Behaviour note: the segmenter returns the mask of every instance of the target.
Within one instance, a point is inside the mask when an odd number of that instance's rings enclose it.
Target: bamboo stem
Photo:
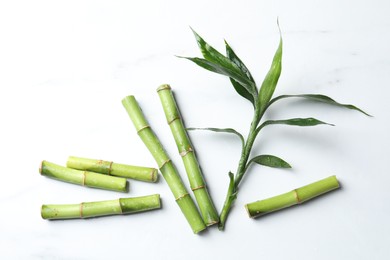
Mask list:
[[[46,161],[42,161],[39,171],[42,175],[58,180],[89,187],[118,191],[123,192],[128,192],[128,184],[126,179],[118,177],[104,175],[92,172],[84,171],[77,170],[68,168]]]
[[[307,185],[286,193],[273,197],[264,200],[258,201],[244,205],[248,213],[251,218],[255,218],[271,212],[275,211],[295,205],[300,204],[306,201],[323,194],[333,190],[339,188],[339,183],[335,175],[321,180]]]
[[[142,112],[134,96],[127,96],[121,101],[127,111],[136,129],[138,134],[154,158],[163,176],[171,190],[176,200],[176,201],[191,227],[194,233],[197,233],[205,229],[206,227],[192,199],[182,181],[175,167],[169,158],[157,137],[149,125]]]
[[[179,153],[181,156],[185,167],[192,191],[193,191],[204,221],[206,225],[210,226],[219,222],[219,217],[214,205],[208,192],[206,186],[202,173],[193,148],[181,118],[180,113],[170,87],[169,85],[162,85],[157,89],[163,108],[166,118],[171,130],[177,146]]]
[[[153,168],[137,166],[121,164],[107,161],[69,156],[67,163],[67,167],[75,169],[95,172],[109,175],[133,179],[142,181],[151,182],[157,182],[158,173],[157,169]]]
[[[46,205],[42,205],[41,210],[41,215],[43,219],[63,219],[86,218],[111,215],[120,215],[157,209],[161,208],[160,198],[159,194],[129,198],[122,198],[114,200],[91,202],[85,202],[78,204],[68,204]]]

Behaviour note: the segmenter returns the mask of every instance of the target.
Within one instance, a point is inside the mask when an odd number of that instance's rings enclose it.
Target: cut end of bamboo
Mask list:
[[[204,227],[194,230],[193,229],[194,234],[197,234],[201,232],[206,230],[207,228],[206,224]]]
[[[151,173],[151,181],[153,182],[157,182],[158,178],[158,170],[157,169],[153,169]]]
[[[244,206],[247,213],[250,218],[254,218],[254,216],[252,216],[248,208],[248,204],[245,204]]]
[[[44,214],[44,209],[45,205],[42,205],[41,208],[41,218],[43,219],[47,219],[45,213]]]
[[[162,90],[170,90],[171,89],[170,85],[166,84],[162,84],[164,85],[160,85],[157,89],[157,93],[158,92]]]
[[[126,193],[128,193],[130,189],[130,184],[126,179],[125,186],[123,192]]]
[[[219,223],[219,221],[211,221],[213,222],[206,223],[207,228],[208,227]]]
[[[44,161],[45,160],[41,161],[39,168],[39,172],[42,176],[42,170]]]

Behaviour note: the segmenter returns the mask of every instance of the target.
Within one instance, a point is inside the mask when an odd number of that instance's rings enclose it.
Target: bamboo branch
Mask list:
[[[210,226],[219,222],[219,217],[214,205],[208,192],[206,186],[202,173],[193,148],[181,118],[180,113],[169,85],[162,85],[157,90],[169,125],[185,167],[192,191],[193,191],[204,221],[206,225]]]
[[[121,164],[108,161],[99,160],[76,157],[70,156],[67,162],[67,167],[75,169],[95,172],[109,175],[127,178],[143,181],[150,182],[157,182],[158,173],[157,169],[153,168]]]
[[[58,180],[89,187],[118,191],[123,192],[127,192],[128,188],[127,179],[118,177],[104,175],[92,172],[84,171],[77,170],[68,168],[46,161],[42,161],[39,171],[42,175]]]
[[[91,202],[85,202],[78,204],[70,204],[48,205],[42,205],[41,210],[41,215],[43,219],[63,219],[86,218],[111,215],[119,215],[139,212],[162,208],[161,207],[160,198],[159,194],[129,198],[122,198],[114,200]]]
[[[318,196],[333,190],[339,188],[339,183],[335,175],[321,180],[307,185],[286,193],[273,197],[264,200],[258,201],[244,205],[248,213],[251,218],[255,218],[271,212],[275,211],[305,202]]]
[[[149,125],[142,112],[134,96],[127,96],[121,101],[127,111],[135,127],[138,134],[154,158],[163,176],[171,190],[174,196],[176,201],[191,227],[194,233],[197,233],[205,229],[206,227],[197,209],[197,208],[183,183],[175,167],[162,146],[159,140]]]

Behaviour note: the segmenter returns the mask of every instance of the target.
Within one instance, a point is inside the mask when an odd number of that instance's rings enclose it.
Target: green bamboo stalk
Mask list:
[[[123,192],[128,192],[128,184],[126,179],[118,177],[104,175],[92,172],[84,171],[77,170],[68,168],[46,161],[42,161],[39,171],[42,175],[62,181],[85,186],[90,187]]]
[[[121,164],[107,161],[69,156],[67,163],[67,167],[75,169],[95,172],[109,175],[127,178],[143,181],[150,182],[156,182],[158,177],[158,173],[157,169],[153,168],[137,166]]]
[[[194,233],[197,233],[205,229],[206,227],[197,209],[197,208],[183,183],[175,167],[162,146],[159,140],[149,125],[142,112],[134,96],[127,96],[121,101],[127,111],[135,127],[138,134],[154,158],[163,176],[171,190],[174,196],[176,201],[191,227]]]
[[[211,198],[207,190],[205,181],[204,179],[198,162],[193,148],[184,125],[170,86],[166,84],[161,86],[157,89],[163,108],[166,118],[171,130],[177,146],[179,153],[181,156],[185,167],[192,191],[193,191],[204,221],[206,225],[210,226],[219,222],[219,217]]]
[[[255,218],[271,212],[275,211],[305,202],[318,196],[333,190],[339,188],[339,183],[335,175],[321,180],[307,185],[286,193],[277,196],[247,204],[245,206],[249,216],[252,218]]]
[[[94,202],[83,202],[79,204],[60,204],[42,205],[41,210],[41,215],[43,219],[63,219],[86,218],[111,215],[119,215],[139,212],[162,208],[161,207],[160,198],[159,194],[129,198],[120,198],[115,200],[111,200]]]

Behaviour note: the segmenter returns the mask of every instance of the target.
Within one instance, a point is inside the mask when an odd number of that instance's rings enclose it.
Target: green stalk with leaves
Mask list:
[[[178,108],[170,86],[168,85],[162,85],[157,89],[164,112],[166,116],[167,122],[173,134],[179,153],[182,158],[192,190],[194,194],[205,224],[209,226],[219,222],[219,216],[207,190],[205,181],[204,179],[192,145],[185,128]]]
[[[148,182],[156,182],[158,177],[158,170],[154,168],[138,166],[130,165],[115,163],[111,161],[98,160],[78,157],[70,156],[67,162],[67,167],[80,170],[95,172],[115,176],[127,178]]]
[[[161,207],[160,196],[158,193],[153,195],[143,196],[142,197],[122,198],[114,200],[91,202],[85,202],[78,204],[56,204],[42,205],[41,210],[41,215],[43,219],[63,219],[86,218],[113,215],[119,215],[139,212],[162,208]]]
[[[330,98],[324,95],[316,94],[284,95],[272,98],[274,92],[282,70],[282,60],[283,42],[280,35],[280,41],[272,62],[271,66],[259,89],[249,70],[225,40],[226,56],[222,54],[210,45],[193,30],[196,40],[204,58],[181,57],[189,60],[207,70],[229,77],[231,83],[238,94],[249,101],[253,106],[253,118],[246,138],[241,134],[235,130],[230,128],[221,129],[213,128],[200,128],[213,131],[233,133],[239,136],[242,141],[242,151],[235,174],[229,171],[229,178],[230,180],[226,197],[220,216],[219,228],[223,230],[230,210],[236,200],[240,184],[251,164],[255,163],[270,167],[291,168],[289,164],[280,158],[272,155],[259,155],[251,158],[251,153],[253,145],[259,133],[264,127],[277,124],[297,126],[311,126],[327,124],[315,118],[294,118],[290,119],[261,121],[268,108],[277,101],[287,98],[303,98],[351,109],[359,111],[367,115],[364,111],[352,105],[341,104]]]
[[[272,212],[303,203],[314,198],[323,194],[339,188],[340,186],[336,176],[332,176],[304,186],[293,190],[289,192],[266,199],[246,204],[245,207],[249,216],[252,218],[255,218]]]
[[[127,96],[121,101],[131,119],[139,136],[154,158],[162,174],[173,194],[177,203],[191,227],[194,233],[197,233],[207,228],[203,221],[194,202],[189,194],[180,177],[173,163],[168,156],[156,135],[151,128],[145,117],[134,96]]]

